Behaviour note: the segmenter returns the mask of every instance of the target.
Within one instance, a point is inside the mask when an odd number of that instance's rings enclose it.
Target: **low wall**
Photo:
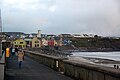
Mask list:
[[[63,64],[63,60],[66,60],[68,58],[62,58],[48,55],[44,54],[42,54],[30,51],[25,51],[25,55],[30,57],[35,60],[36,60],[45,65],[57,71],[59,71],[63,72],[64,70]]]
[[[120,70],[112,68],[100,66],[98,65],[93,65],[88,63],[78,62],[68,60],[64,60],[63,62],[64,66],[64,71],[65,69],[64,74],[78,80],[120,80]]]
[[[3,54],[2,58],[0,60],[0,80],[4,80],[4,76],[5,66],[5,54]]]
[[[28,56],[38,61],[43,64],[48,66],[53,69],[59,71],[64,72],[64,74],[73,78],[77,80],[120,80],[120,70],[112,68],[99,66],[98,65],[94,65],[87,63],[73,61],[69,60],[66,58],[61,58],[57,57],[44,54],[37,53],[29,51],[25,51],[27,56]]]

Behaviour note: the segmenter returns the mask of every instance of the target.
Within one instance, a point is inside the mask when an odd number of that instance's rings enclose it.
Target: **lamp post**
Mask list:
[[[1,13],[1,8],[0,10],[0,56],[2,56],[2,26]]]

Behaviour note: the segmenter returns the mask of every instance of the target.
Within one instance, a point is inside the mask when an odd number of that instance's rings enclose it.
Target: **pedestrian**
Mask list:
[[[16,49],[12,48],[12,55],[15,55],[15,50]]]
[[[20,51],[19,49],[18,56],[19,68],[21,68],[22,63],[24,59],[24,53],[21,49]]]
[[[18,51],[19,51],[17,47],[15,49],[15,55],[17,56],[18,55]]]
[[[13,55],[12,51],[12,47],[10,47],[10,54]]]
[[[117,65],[117,69],[119,69],[119,65]]]
[[[114,65],[114,68],[116,68],[116,65]]]

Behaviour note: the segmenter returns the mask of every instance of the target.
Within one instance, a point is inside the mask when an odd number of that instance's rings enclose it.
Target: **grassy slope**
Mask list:
[[[116,49],[120,49],[120,39],[115,39],[101,38],[71,38],[72,42],[73,45],[79,48],[79,47],[88,48],[109,48]]]

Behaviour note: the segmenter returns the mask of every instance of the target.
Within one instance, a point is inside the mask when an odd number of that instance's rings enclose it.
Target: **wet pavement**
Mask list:
[[[35,61],[28,57],[25,57],[25,59],[23,63],[22,64],[22,68],[20,69],[19,70],[17,58],[14,54],[14,56],[11,56],[8,60],[6,67],[5,76],[5,80],[74,80],[72,79],[71,78],[61,74],[60,73],[55,71],[50,68],[39,63]]]

